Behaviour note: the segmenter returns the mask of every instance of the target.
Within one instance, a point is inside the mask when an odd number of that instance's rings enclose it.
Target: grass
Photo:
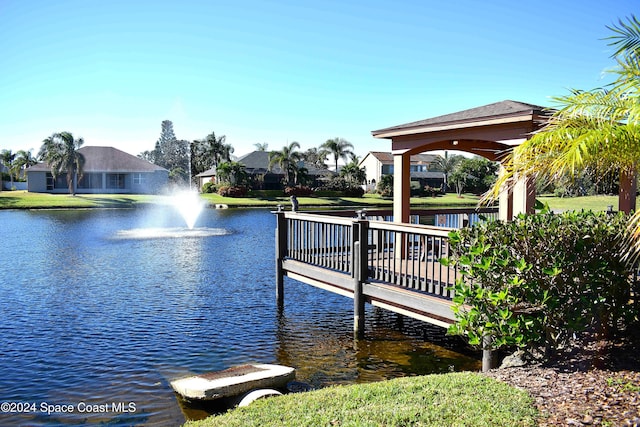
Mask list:
[[[613,210],[618,211],[618,196],[588,196],[568,198],[562,198],[546,195],[541,195],[536,198],[543,203],[548,203],[551,208],[555,210],[560,210],[564,211],[569,210],[582,210],[603,211],[607,209],[607,206],[613,206]],[[640,199],[637,199],[638,206],[640,206]]]
[[[299,208],[328,207],[386,207],[391,208],[393,204],[393,200],[389,198],[383,198],[378,195],[372,194],[366,194],[363,198],[353,197],[298,197]],[[208,201],[211,205],[222,204],[232,207],[277,207],[279,204],[288,209],[291,205],[289,197],[245,198],[237,198],[223,197],[217,194],[203,194],[202,198]],[[472,195],[466,195],[460,199],[454,194],[448,194],[440,197],[411,198],[411,205],[417,207],[468,206],[474,206],[478,203],[479,197]]]
[[[290,394],[256,401],[247,407],[234,409],[224,414],[186,423],[188,427],[275,426],[281,427],[326,426],[531,426],[536,425],[537,413],[533,405],[533,401],[525,392],[479,374],[466,372],[401,378],[376,383],[329,387],[324,389],[300,394]]]
[[[125,194],[85,194],[73,196],[66,194],[32,193],[25,191],[1,191],[0,196],[0,209],[23,209],[122,208],[131,208],[152,203],[161,203],[165,198],[161,196]],[[302,197],[298,198],[300,208],[329,207],[392,207],[393,201],[374,195],[366,195],[361,198],[335,197]],[[237,198],[225,197],[215,194],[204,194],[200,196],[210,205],[222,204],[231,207],[270,207],[275,208],[279,204],[289,210],[290,202],[289,197],[265,198]],[[442,197],[432,198],[411,198],[412,206],[426,207],[451,206],[476,206],[478,198],[472,195],[466,195],[462,198],[449,194]]]
[[[65,194],[32,193],[25,191],[1,191],[0,196],[0,209],[95,208],[133,208],[163,201],[164,197],[151,195],[119,194],[85,194],[73,196]],[[300,209],[311,209],[321,207],[369,207],[392,208],[393,203],[392,199],[379,197],[379,195],[368,194],[361,198],[337,197],[298,197]],[[537,199],[549,205],[554,210],[586,210],[603,211],[611,204],[616,211],[618,204],[617,196],[590,196],[570,198],[560,198],[541,194]],[[202,194],[202,198],[211,205],[221,204],[230,207],[265,207],[274,208],[280,204],[286,209],[290,209],[290,201],[288,197],[244,198],[235,198],[225,197],[215,194]],[[454,194],[447,194],[439,197],[411,198],[411,206],[418,208],[457,207],[473,207],[477,205],[479,197],[466,194],[461,198]]]
[[[158,196],[142,195],[132,195],[128,194],[124,195],[112,194],[85,194],[73,196],[66,194],[33,193],[25,191],[2,191],[0,194],[0,209],[37,209],[100,208],[130,208],[156,202]]]

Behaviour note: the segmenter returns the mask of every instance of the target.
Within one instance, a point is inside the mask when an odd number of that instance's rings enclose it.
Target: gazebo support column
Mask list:
[[[535,212],[535,200],[536,196],[535,187],[535,179],[524,177],[519,177],[516,181],[513,190],[513,210],[512,217],[522,213],[526,213],[530,214]]]
[[[636,209],[636,198],[637,182],[636,169],[632,168],[631,170],[622,170],[620,173],[619,196],[619,203],[618,210],[629,214]]]
[[[513,190],[508,185],[504,185],[499,195],[499,219],[502,221],[508,221],[512,219],[513,215]],[[504,166],[500,165],[500,172],[503,173],[503,167]]]
[[[403,152],[393,152],[394,164],[394,179],[393,214],[394,222],[408,223],[410,218],[410,155]]]

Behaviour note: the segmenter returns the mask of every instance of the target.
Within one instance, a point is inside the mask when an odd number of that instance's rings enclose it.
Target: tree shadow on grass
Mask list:
[[[94,207],[101,208],[132,208],[136,206],[136,200],[128,197],[107,198],[97,197],[93,197],[85,195],[75,195],[79,198],[85,200],[94,204]]]
[[[15,207],[20,199],[17,197],[13,197],[10,196],[6,197],[0,197],[0,208],[10,208]]]

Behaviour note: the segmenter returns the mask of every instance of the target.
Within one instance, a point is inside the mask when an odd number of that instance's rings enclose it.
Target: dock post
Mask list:
[[[492,369],[496,367],[496,363],[495,352],[492,348],[492,337],[489,335],[484,335],[483,338],[482,344],[483,349],[482,356],[482,372],[487,372]]]
[[[360,266],[362,261],[360,258],[360,252],[361,242],[357,241],[354,244],[353,250],[354,286],[354,336],[357,340],[364,337],[365,303],[363,293],[362,281],[360,271]]]
[[[278,205],[278,210],[276,213],[275,247],[276,279],[276,299],[278,311],[281,312],[284,307],[284,276],[282,263],[286,253],[286,241],[287,235],[285,214],[280,205]]]
[[[357,221],[354,223],[353,236],[354,241],[353,246],[353,266],[354,288],[354,335],[356,339],[364,337],[365,317],[365,299],[363,293],[363,284],[367,278],[368,234],[368,223],[365,210],[361,210],[357,212]]]

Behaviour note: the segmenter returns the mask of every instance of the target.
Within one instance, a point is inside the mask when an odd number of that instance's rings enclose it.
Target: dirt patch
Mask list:
[[[490,370],[487,375],[526,391],[535,399],[535,403],[541,415],[538,426],[640,426],[640,338],[625,337],[614,343],[608,341],[586,338],[574,344],[571,349],[544,363],[529,362],[524,366]]]

